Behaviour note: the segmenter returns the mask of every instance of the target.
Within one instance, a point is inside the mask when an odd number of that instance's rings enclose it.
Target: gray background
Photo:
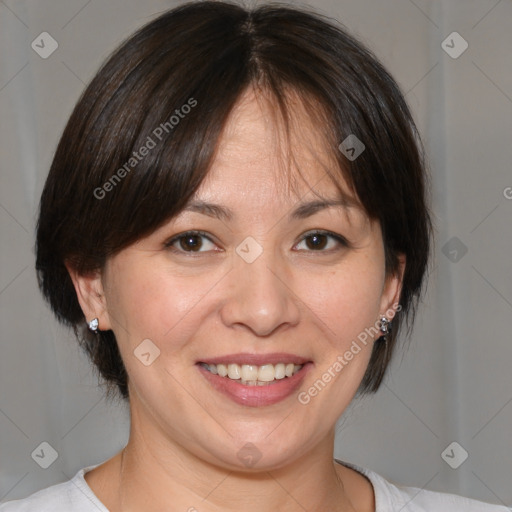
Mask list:
[[[512,505],[512,450],[510,437],[512,422],[511,336],[512,290],[511,254],[512,162],[512,2],[508,0],[380,0],[322,0],[311,4],[318,10],[338,19],[374,50],[403,88],[426,144],[432,170],[432,191],[437,233],[433,267],[428,290],[408,350],[394,361],[390,374],[378,394],[353,404],[338,426],[336,457],[373,469],[392,481],[434,490],[453,492],[492,502]],[[61,131],[80,93],[109,52],[131,32],[177,2],[121,0],[5,0],[0,2],[0,140],[1,162],[0,213],[0,332],[2,338],[0,364],[0,502],[26,496],[31,492],[72,477],[79,468],[104,461],[125,445],[129,428],[127,410],[105,402],[93,371],[69,332],[59,326],[38,294],[34,269],[33,238],[38,199]],[[30,455],[44,441],[58,451],[58,459],[47,469],[40,468]],[[58,50],[43,60],[30,45],[45,30],[58,42]],[[452,469],[440,455],[455,440],[470,456],[458,469]],[[457,58],[451,58],[441,44],[455,30],[470,46]],[[446,42],[457,52],[462,48],[457,40]],[[451,461],[460,457],[460,448],[455,448]]]

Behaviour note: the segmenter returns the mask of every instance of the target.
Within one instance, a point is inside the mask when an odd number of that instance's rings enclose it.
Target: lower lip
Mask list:
[[[201,373],[214,388],[238,404],[253,407],[265,406],[277,403],[289,397],[297,390],[308,371],[314,363],[308,362],[296,373],[291,377],[286,377],[282,379],[272,381],[270,384],[261,386],[257,385],[249,386],[240,383],[227,377],[222,377],[212,373],[199,364],[196,365]]]

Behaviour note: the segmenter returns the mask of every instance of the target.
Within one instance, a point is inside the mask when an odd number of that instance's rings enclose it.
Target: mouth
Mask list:
[[[290,378],[302,369],[303,365],[299,365],[292,363],[265,364],[260,366],[252,364],[244,364],[240,365],[235,363],[213,364],[200,363],[200,365],[214,375],[232,380],[248,386],[262,386],[269,385],[276,381],[283,379]]]
[[[313,363],[304,358],[289,354],[269,354],[265,355],[245,354],[236,354],[197,362],[196,366],[207,381],[214,389],[238,404],[254,407],[270,405],[281,401],[289,397],[297,390]]]

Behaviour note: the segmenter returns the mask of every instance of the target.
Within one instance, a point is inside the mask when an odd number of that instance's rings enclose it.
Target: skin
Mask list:
[[[84,477],[93,491],[111,512],[153,510],[224,511],[375,511],[373,487],[365,477],[351,469],[333,462],[335,424],[357,391],[369,361],[373,339],[306,406],[297,401],[297,393],[274,405],[259,407],[240,406],[212,388],[194,365],[198,359],[241,352],[258,353],[289,352],[303,356],[315,363],[298,391],[307,390],[350,346],[353,340],[399,301],[404,260],[397,275],[385,276],[383,237],[378,223],[369,220],[361,208],[329,207],[306,218],[293,220],[288,216],[300,203],[337,196],[336,187],[324,174],[331,153],[298,103],[294,111],[297,130],[292,130],[291,148],[303,178],[293,171],[295,187],[288,187],[283,177],[282,141],[277,136],[271,112],[272,108],[252,87],[242,96],[229,119],[210,172],[194,197],[232,210],[231,220],[187,210],[148,236],[109,259],[103,271],[83,277],[69,268],[86,319],[98,317],[100,330],[113,329],[129,376],[131,432],[125,449]],[[212,241],[199,237],[200,252],[187,251],[176,241],[174,252],[164,244],[174,236],[193,229],[205,231]],[[132,351],[148,337],[160,349],[160,355],[150,366],[143,365]],[[248,235],[254,238],[264,251],[252,264],[245,261],[234,250]],[[249,469],[236,455],[247,442],[254,444],[262,455],[257,464]],[[349,240],[348,248],[330,237],[321,238],[321,249],[311,248],[311,230],[328,230]]]

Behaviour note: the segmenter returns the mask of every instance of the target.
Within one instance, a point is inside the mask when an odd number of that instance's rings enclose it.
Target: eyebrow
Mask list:
[[[309,217],[322,210],[330,208],[347,209],[358,207],[358,203],[354,200],[350,198],[344,198],[340,199],[329,199],[315,200],[299,204],[289,215],[290,219],[297,220]],[[234,215],[230,209],[217,204],[207,202],[199,200],[192,200],[182,210],[187,211],[195,212],[215,218],[228,221],[233,219]]]

